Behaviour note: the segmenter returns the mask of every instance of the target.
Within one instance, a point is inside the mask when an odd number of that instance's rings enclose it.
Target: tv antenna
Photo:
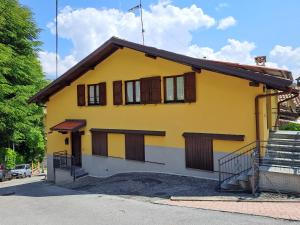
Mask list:
[[[142,40],[143,46],[144,44],[144,39],[145,41],[144,37],[145,29],[144,31],[143,15],[142,0],[140,0],[139,3],[140,4],[133,7],[128,10],[130,12],[135,12],[133,11],[139,10],[140,12],[141,28]]]

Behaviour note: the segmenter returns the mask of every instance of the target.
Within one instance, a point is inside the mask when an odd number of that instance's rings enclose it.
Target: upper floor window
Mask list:
[[[178,76],[166,77],[165,80],[165,89],[166,87],[165,100],[167,102],[183,102],[184,100],[184,76],[182,75]]]
[[[125,84],[126,103],[127,104],[139,104],[141,101],[140,81],[141,80],[133,80],[131,81],[126,81]]]
[[[106,105],[106,83],[104,82],[97,84],[88,85],[88,105]]]
[[[175,102],[195,102],[196,100],[196,78],[195,73],[191,72],[192,73],[186,73],[182,75],[173,76],[169,76],[164,78],[164,102],[168,103]]]

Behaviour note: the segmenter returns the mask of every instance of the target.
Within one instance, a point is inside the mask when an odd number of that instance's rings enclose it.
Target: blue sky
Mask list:
[[[253,63],[252,58],[257,55],[267,55],[270,67],[282,67],[293,71],[295,77],[300,75],[300,20],[299,15],[300,1],[296,0],[281,1],[277,0],[253,0],[249,1],[227,0],[187,0],[159,1],[143,0],[145,15],[146,44],[197,57],[201,57],[249,64]],[[60,74],[89,53],[111,36],[116,35],[134,41],[140,41],[138,15],[129,15],[127,10],[139,2],[135,0],[59,0],[60,17],[59,22],[60,36],[59,40]],[[43,43],[41,57],[44,70],[48,78],[53,78],[53,59],[55,48],[55,40],[54,35],[50,28],[55,16],[55,0],[19,0],[23,4],[32,9],[37,23],[42,30],[40,37]]]

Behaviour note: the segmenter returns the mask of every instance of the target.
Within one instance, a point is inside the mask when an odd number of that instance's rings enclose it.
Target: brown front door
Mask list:
[[[193,135],[191,136],[187,136],[185,137],[186,167],[191,168],[213,171],[213,142],[212,138],[199,135]]]
[[[80,132],[73,132],[71,133],[72,147],[71,145],[72,149],[73,163],[73,165],[81,167],[81,136]]]

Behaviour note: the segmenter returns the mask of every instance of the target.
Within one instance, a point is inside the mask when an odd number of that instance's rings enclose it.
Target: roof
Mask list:
[[[52,131],[68,132],[69,131],[76,131],[85,126],[86,124],[86,120],[80,120],[74,119],[70,120],[66,120],[56,125],[49,129]]]
[[[291,72],[285,70],[254,66],[244,65],[239,64],[201,59],[191,57],[163,50],[139,44],[114,37],[112,37],[97,49],[66,72],[43,89],[30,98],[28,102],[42,103],[48,101],[49,97],[61,90],[66,86],[70,85],[73,81],[77,79],[85,73],[96,66],[120,48],[127,48],[142,52],[146,55],[154,58],[158,57],[185,65],[190,66],[194,69],[199,70],[204,69],[209,71],[218,72],[227,75],[249,80],[254,82],[266,84],[270,88],[281,90],[285,90],[292,84],[293,80]]]

